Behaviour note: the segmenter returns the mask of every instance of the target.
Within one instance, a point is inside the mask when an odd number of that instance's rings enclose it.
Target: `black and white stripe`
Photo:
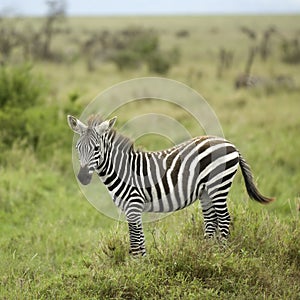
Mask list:
[[[132,142],[112,129],[116,119],[102,122],[97,118],[90,119],[87,126],[70,115],[68,119],[72,129],[80,135],[77,145],[81,166],[78,177],[83,184],[88,184],[93,171],[97,172],[101,179],[108,189],[116,205],[125,213],[129,226],[131,250],[133,254],[146,254],[141,216],[143,212],[169,212],[182,209],[200,199],[204,217],[205,231],[205,236],[212,238],[218,231],[223,238],[227,238],[229,234],[230,215],[227,208],[226,199],[238,167],[240,164],[248,193],[250,197],[262,203],[267,203],[273,200],[265,197],[260,194],[254,184],[252,175],[249,167],[233,144],[224,139],[210,136],[197,137],[167,150],[154,152],[135,151]]]

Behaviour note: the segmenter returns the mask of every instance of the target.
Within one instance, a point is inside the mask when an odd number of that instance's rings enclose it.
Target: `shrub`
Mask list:
[[[31,149],[37,158],[44,160],[53,157],[56,151],[61,151],[61,148],[70,149],[70,144],[69,133],[65,118],[65,112],[77,114],[80,108],[76,101],[79,95],[69,95],[69,101],[65,106],[65,111],[56,104],[45,104],[42,100],[47,90],[44,80],[33,73],[32,68],[28,66],[5,68],[0,69],[0,137],[0,161],[5,161],[14,144],[19,148],[26,148]],[[60,156],[61,165],[65,159]]]
[[[42,95],[45,88],[45,83],[41,79],[36,76],[32,76],[32,67],[27,65],[24,66],[11,68],[5,67],[0,68],[0,108],[2,109],[6,107],[13,107],[18,108],[22,110],[37,104],[39,103]]]
[[[155,53],[149,57],[148,62],[149,71],[161,74],[166,74],[171,66],[170,61],[168,57],[158,52]]]
[[[120,70],[129,69],[137,69],[141,64],[146,63],[150,71],[161,74],[167,73],[171,66],[178,62],[180,54],[177,48],[167,52],[160,51],[160,43],[158,34],[152,30],[131,28],[115,34],[114,38],[112,39],[114,42],[111,46],[113,54],[110,56],[110,60],[114,62]]]
[[[291,40],[284,40],[281,47],[282,51],[282,60],[286,63],[292,64],[299,63],[300,63],[300,45],[298,39],[293,39]]]
[[[9,149],[14,142],[28,139],[28,134],[26,130],[26,110],[41,103],[41,99],[44,92],[44,81],[32,74],[32,68],[29,66],[22,66],[20,67],[11,67],[13,68],[3,67],[0,70],[0,118],[1,150]]]
[[[180,52],[178,48],[174,48],[171,50],[166,52],[158,51],[155,52],[150,55],[149,56],[147,60],[149,70],[156,73],[161,74],[166,74],[169,70],[171,66],[178,63],[180,58]]]
[[[125,50],[127,49],[121,51],[117,51],[112,57],[111,60],[115,63],[119,70],[129,69],[133,69],[137,68],[140,64],[141,58],[139,54],[131,50]]]
[[[113,39],[113,43],[111,46],[113,53],[110,58],[117,66],[121,70],[126,69],[134,69],[140,66],[140,64],[146,60],[150,55],[157,50],[159,43],[157,34],[152,31],[143,29],[134,28],[130,28],[123,31],[116,33]]]

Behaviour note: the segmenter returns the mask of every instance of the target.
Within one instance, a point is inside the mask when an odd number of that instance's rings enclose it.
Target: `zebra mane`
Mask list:
[[[122,149],[127,151],[131,151],[134,150],[134,142],[128,137],[123,135],[116,130],[115,129],[111,129],[111,133],[114,137],[114,141],[118,144],[122,144]]]
[[[101,115],[96,114],[98,115],[92,115],[88,118],[87,123],[89,129],[90,129],[100,124],[104,121],[100,116]]]
[[[130,138],[123,135],[121,133],[114,129],[111,129],[109,135],[112,136],[114,141],[119,144],[122,144],[122,148],[125,150],[133,150],[134,148],[134,143]],[[88,129],[92,130],[91,129],[100,124],[104,121],[102,117],[98,114],[96,115],[92,115],[89,117],[87,121]]]

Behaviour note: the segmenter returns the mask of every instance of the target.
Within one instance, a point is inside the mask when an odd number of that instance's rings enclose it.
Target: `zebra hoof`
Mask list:
[[[215,238],[217,236],[213,233],[209,233],[211,234],[205,234],[204,237],[205,240],[210,240]]]
[[[219,238],[219,242],[222,247],[226,248],[228,244],[228,236],[222,236]]]
[[[140,250],[133,249],[135,250],[130,249],[129,252],[130,255],[134,258],[144,257],[146,256],[146,252],[147,251],[143,250],[138,249]]]

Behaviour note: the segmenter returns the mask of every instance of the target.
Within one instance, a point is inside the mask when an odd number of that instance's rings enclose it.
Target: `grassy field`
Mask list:
[[[165,76],[182,82],[198,91],[208,102],[215,112],[222,126],[225,137],[235,144],[251,166],[257,183],[263,194],[276,197],[276,201],[267,207],[248,201],[241,174],[238,173],[229,196],[229,207],[232,217],[231,237],[226,246],[214,241],[204,240],[201,211],[196,204],[159,221],[145,224],[147,258],[134,260],[128,254],[129,247],[127,225],[108,218],[97,212],[81,193],[74,176],[71,158],[72,134],[67,125],[66,114],[71,113],[79,116],[84,107],[103,90],[121,81],[144,76],[158,76],[143,65],[139,68],[120,71],[112,62],[95,62],[96,68],[93,72],[88,71],[84,60],[79,56],[72,61],[59,63],[40,61],[31,62],[30,76],[41,78],[45,88],[38,103],[15,114],[13,108],[1,109],[0,200],[0,299],[300,299],[300,192],[299,188],[300,144],[300,80],[299,65],[282,62],[281,37],[292,39],[300,35],[300,16],[194,16],[190,17],[74,18],[66,20],[66,26],[71,29],[70,38],[64,41],[61,36],[53,41],[53,49],[67,54],[76,51],[72,38],[84,40],[87,30],[108,30],[112,32],[135,26],[155,29],[159,34],[161,49],[167,51],[176,46],[180,52],[180,61],[171,68]],[[260,41],[264,30],[274,25],[280,33],[271,39],[271,55],[265,62],[257,55],[252,66],[252,74],[265,79],[263,84],[253,88],[236,89],[234,83],[238,75],[244,72],[249,47]],[[175,118],[195,136],[199,134],[194,122],[185,112],[171,106],[162,106],[153,100],[150,106],[146,103],[136,103],[118,110],[119,120],[116,126],[120,128],[125,121],[142,113],[164,113]],[[232,65],[218,78],[217,71],[221,46],[233,52]],[[8,147],[3,137],[16,124],[28,133],[27,139],[20,137]],[[164,148],[164,141],[147,135],[138,142],[151,150]],[[239,30],[241,26],[246,26],[258,33],[257,41],[251,40]],[[272,80],[280,76],[287,76],[292,84],[282,85]],[[12,68],[22,62],[16,54],[6,66]],[[99,182],[99,200],[104,196],[105,190]],[[187,30],[188,36],[178,38],[178,31]],[[40,26],[42,19],[30,20],[34,26]],[[36,137],[40,143],[34,145]],[[11,115],[4,117],[8,111]]]

